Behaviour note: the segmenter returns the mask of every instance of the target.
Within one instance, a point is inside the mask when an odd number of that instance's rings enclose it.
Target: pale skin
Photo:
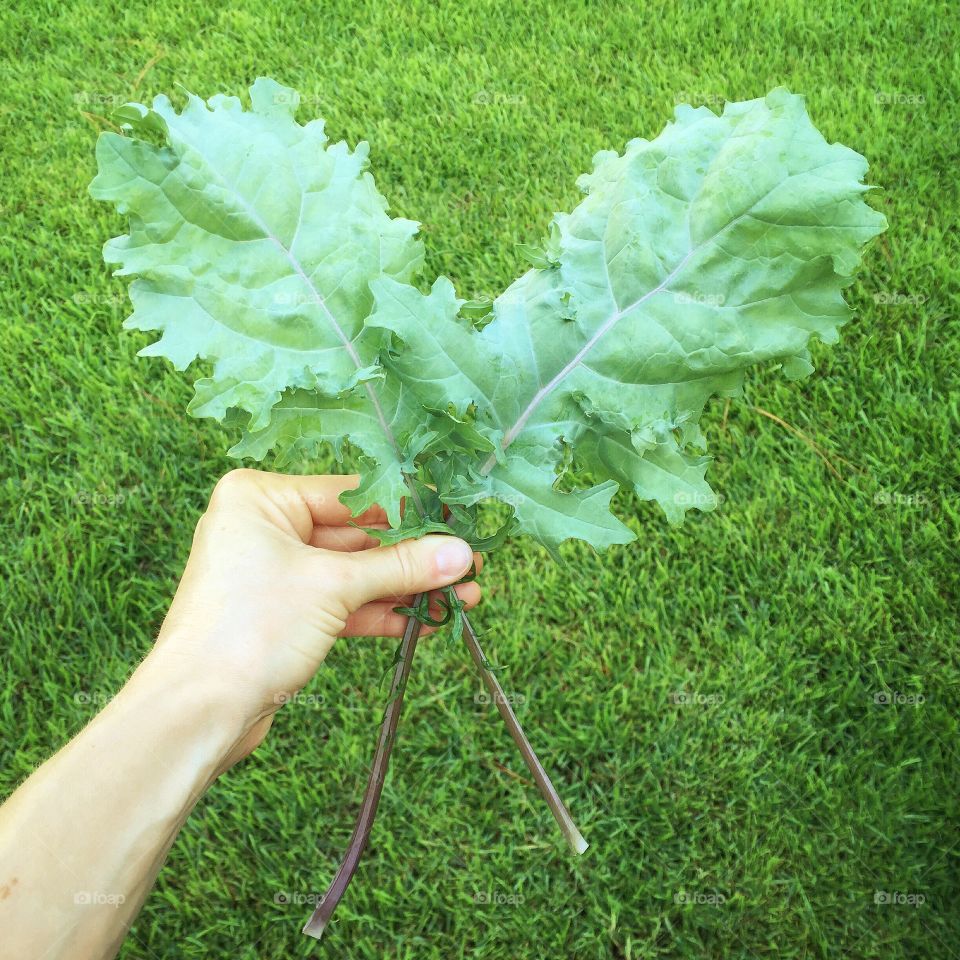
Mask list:
[[[220,480],[198,525],[184,574],[155,645],[118,693],[73,740],[35,771],[0,808],[0,960],[98,960],[115,956],[185,819],[214,780],[263,742],[277,709],[312,678],[338,636],[400,636],[407,620],[391,608],[409,605],[415,594],[457,582],[479,558],[466,543],[451,536],[430,536],[388,547],[347,524],[352,516],[337,498],[359,478],[327,476],[298,477],[239,470]],[[455,588],[469,608],[479,602],[480,588],[472,581]],[[387,517],[376,507],[353,522],[383,528]]]

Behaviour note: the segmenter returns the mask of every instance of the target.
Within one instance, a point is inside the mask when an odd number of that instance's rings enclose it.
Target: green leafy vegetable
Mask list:
[[[296,123],[297,94],[264,78],[251,87],[252,110],[230,97],[190,98],[180,114],[164,99],[123,108],[130,135],[102,135],[93,195],[113,202],[130,220],[130,234],[108,242],[103,255],[129,276],[135,309],[127,326],[163,333],[143,354],[165,356],[182,369],[198,358],[211,364],[210,374],[197,381],[191,413],[223,419],[233,407],[249,414],[244,435],[230,453],[259,460],[275,449],[279,466],[330,442],[341,457],[347,440],[365,456],[361,488],[344,496],[355,512],[380,501],[399,534],[400,503],[415,475],[432,480],[443,502],[466,507],[465,535],[476,537],[476,506],[491,497],[511,506],[521,530],[552,549],[571,536],[603,548],[635,536],[610,510],[611,497],[622,486],[660,504],[670,521],[715,505],[698,421],[710,396],[736,394],[750,365],[776,360],[790,378],[810,373],[809,339],[832,343],[850,313],[841,293],[859,265],[861,247],[884,228],[884,218],[864,203],[866,160],[848,148],[826,142],[807,117],[802,98],[780,89],[762,99],[726,105],[722,115],[682,105],[656,140],[632,140],[622,155],[602,151],[580,183],[587,196],[570,214],[557,214],[542,246],[518,245],[533,267],[490,305],[459,300],[450,281],[440,277],[426,294],[412,283],[424,256],[412,221],[390,218],[366,168],[367,147],[328,146],[321,121]],[[558,490],[558,476],[571,461],[587,468],[597,485],[568,492]],[[430,527],[408,521],[403,534],[420,535]],[[471,320],[489,313],[480,330]]]
[[[778,89],[762,100],[727,105],[720,118],[706,108],[678,107],[675,122],[653,141],[631,140],[624,154],[598,153],[593,172],[579,180],[588,197],[571,213],[554,217],[553,234],[557,265],[527,272],[493,303],[493,319],[478,333],[457,317],[458,305],[449,282],[440,279],[428,295],[388,277],[372,283],[377,307],[367,324],[388,327],[405,341],[395,361],[398,373],[430,408],[477,406],[476,427],[497,447],[477,469],[464,462],[446,499],[467,504],[492,496],[513,504],[522,529],[550,547],[573,535],[600,547],[633,539],[633,534],[609,513],[609,500],[618,483],[661,505],[670,520],[679,521],[689,507],[712,508],[716,499],[703,477],[707,465],[698,420],[710,395],[737,393],[748,365],[779,360],[790,378],[811,372],[807,345],[812,336],[831,344],[850,313],[841,293],[859,264],[861,246],[885,227],[884,217],[863,203],[865,159],[844,146],[828,144],[810,123],[801,98]],[[601,483],[583,492],[559,494],[554,485],[567,446]]]
[[[776,361],[791,379],[810,373],[810,339],[833,343],[850,312],[841,294],[859,266],[863,245],[885,228],[884,218],[864,202],[866,161],[846,146],[827,143],[808,118],[802,98],[779,88],[761,99],[726,105],[721,115],[683,105],[656,140],[631,140],[622,155],[602,151],[580,184],[587,196],[571,213],[555,215],[543,244],[517,246],[532,267],[493,301],[460,301],[450,280],[438,277],[427,292],[414,284],[424,256],[413,221],[392,219],[366,168],[367,145],[327,144],[322,121],[296,122],[297,93],[263,77],[251,87],[251,110],[232,97],[190,98],[180,113],[164,98],[118,111],[124,134],[104,133],[97,145],[98,172],[90,191],[129,218],[129,234],[107,242],[103,257],[130,277],[134,311],[126,326],[162,334],[140,353],[167,357],[180,370],[199,360],[208,366],[189,408],[193,414],[242,424],[243,435],[230,453],[262,461],[273,449],[278,467],[330,444],[342,460],[348,444],[362,455],[361,486],[342,497],[356,515],[375,501],[385,507],[392,529],[372,532],[386,543],[431,532],[454,532],[481,550],[494,549],[518,529],[553,550],[568,537],[602,548],[630,541],[635,534],[610,511],[611,498],[622,486],[660,505],[671,522],[715,505],[699,421],[709,397],[736,395],[749,366]],[[452,588],[447,588],[434,618],[426,595],[399,609],[409,617],[361,814],[344,863],[304,931],[320,936],[359,862],[377,807],[420,624],[450,623],[463,638],[495,704],[573,850],[581,854],[587,846],[525,736]],[[490,498],[504,502],[511,516],[492,536],[481,536],[479,506]],[[583,467],[595,485],[564,490]]]
[[[236,97],[215,96],[207,103],[192,95],[180,114],[161,96],[151,106],[129,105],[122,114],[132,136],[104,133],[97,143],[98,174],[91,186],[93,197],[113,202],[129,219],[130,233],[105,244],[104,259],[120,265],[119,275],[138,276],[129,289],[135,310],[125,325],[134,329],[162,331],[162,337],[140,353],[167,357],[180,370],[199,357],[213,364],[210,375],[197,381],[190,413],[223,419],[231,407],[248,412],[251,432],[270,430],[270,442],[284,455],[291,447],[347,437],[371,458],[362,489],[349,495],[357,512],[379,498],[396,523],[405,470],[411,469],[425,432],[417,407],[406,405],[398,384],[382,398],[377,384],[382,337],[363,324],[372,304],[369,282],[380,276],[406,282],[421,265],[423,254],[415,222],[387,217],[385,203],[367,172],[367,145],[362,143],[352,152],[342,143],[329,146],[320,120],[302,126],[294,120],[299,95],[263,77],[251,87],[252,110],[244,110]],[[315,411],[295,424],[289,410],[328,398],[340,400],[323,407],[323,427]],[[245,440],[238,452],[262,450],[263,438]],[[293,391],[276,419],[272,424],[271,412],[285,391]],[[151,141],[158,134],[167,141],[160,147]]]

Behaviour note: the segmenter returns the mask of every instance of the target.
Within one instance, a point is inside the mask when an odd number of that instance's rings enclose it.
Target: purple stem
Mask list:
[[[355,872],[367,843],[379,803],[395,738],[411,663],[421,631],[421,622],[411,617],[408,621],[400,648],[398,661],[391,686],[389,699],[381,726],[375,754],[358,819],[342,863],[328,889],[302,932],[319,940]],[[420,600],[420,595],[414,599],[413,606],[417,606]]]
[[[368,841],[380,799],[398,724],[411,664],[421,629],[421,622],[410,616],[404,633],[388,702],[362,804],[352,836],[343,860],[331,884],[302,932],[315,938],[320,939],[355,872]],[[464,641],[496,706],[538,787],[574,853],[582,854],[588,847],[523,730],[501,686],[483,652],[469,618],[463,613]],[[417,608],[422,595],[417,595],[412,605]]]
[[[464,614],[464,641],[500,714],[504,721],[542,795],[574,853],[581,854],[587,849],[588,845],[577,828],[572,818],[526,736],[495,674],[491,669],[468,618]]]

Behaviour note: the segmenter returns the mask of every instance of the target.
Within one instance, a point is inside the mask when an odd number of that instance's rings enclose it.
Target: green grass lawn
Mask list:
[[[592,846],[582,859],[572,859],[462,649],[436,637],[418,653],[394,761],[369,852],[323,943],[298,932],[346,847],[372,752],[394,641],[342,641],[300,701],[282,708],[265,745],[217,784],[188,821],[121,955],[127,960],[308,957],[393,958],[959,958],[958,523],[960,337],[957,328],[957,12],[942,2],[709,4],[332,2],[314,6],[265,0],[205,5],[163,0],[147,5],[25,0],[0,14],[3,146],[0,479],[5,534],[0,544],[1,796],[83,725],[149,648],[177,583],[196,522],[216,478],[230,467],[221,428],[185,415],[191,383],[167,365],[134,358],[148,336],[121,332],[126,286],[100,262],[101,243],[125,229],[117,215],[88,197],[97,131],[112,105],[186,88],[242,95],[256,75],[269,74],[303,92],[301,116],[324,115],[332,138],[369,139],[377,182],[397,214],[423,221],[428,276],[450,275],[462,296],[493,295],[525,268],[513,244],[538,241],[552,213],[576,203],[575,179],[597,150],[656,135],[680,99],[711,105],[758,96],[780,83],[805,94],[816,126],[869,157],[875,204],[891,222],[849,294],[858,314],[807,382],[787,384],[776,370],[755,371],[741,400],[710,405],[705,424],[722,508],[671,530],[655,507],[621,496],[618,508],[640,540],[602,555],[568,543],[561,564],[519,539],[488,561],[477,624],[532,740]],[[840,474],[838,479],[804,440],[765,414],[777,416],[817,444]],[[923,897],[921,905],[875,903],[877,891]]]

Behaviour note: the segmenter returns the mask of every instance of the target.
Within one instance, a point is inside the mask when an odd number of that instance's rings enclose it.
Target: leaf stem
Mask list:
[[[302,932],[315,938],[320,939],[340,900],[344,894],[356,870],[367,843],[376,814],[384,783],[395,738],[411,664],[421,630],[421,622],[411,617],[408,621],[401,644],[397,663],[363,800],[354,830],[343,860],[332,882]],[[418,595],[413,606],[418,604],[422,595]]]
[[[352,879],[367,844],[379,803],[399,720],[413,656],[422,626],[421,621],[411,615],[408,619],[399,652],[397,664],[362,804],[351,839],[338,871],[302,932],[319,940]],[[490,668],[468,616],[463,612],[462,619],[464,641],[496,706],[537,785],[573,852],[581,855],[588,847],[523,730],[498,680]],[[419,515],[424,516],[423,504],[414,485],[407,479]],[[418,608],[424,595],[418,594],[411,607]]]
[[[494,702],[540,791],[574,853],[582,854],[588,847],[524,732],[497,678],[491,669],[481,647],[477,636],[466,614],[463,614],[464,641]]]

